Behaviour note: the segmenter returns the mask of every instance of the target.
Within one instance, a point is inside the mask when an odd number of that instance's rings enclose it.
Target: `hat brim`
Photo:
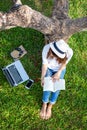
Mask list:
[[[50,47],[55,54],[62,59],[65,57],[65,53],[63,54],[62,54],[56,50],[53,44],[54,43],[50,43]]]

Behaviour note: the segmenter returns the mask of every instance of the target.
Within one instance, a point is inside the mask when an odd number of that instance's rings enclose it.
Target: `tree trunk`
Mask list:
[[[26,5],[22,5],[21,0],[13,0],[14,4],[14,6],[7,12],[6,13],[0,12],[0,30],[11,29],[9,28],[19,27],[17,26],[24,28],[32,28],[39,31],[44,34],[46,41],[46,42],[50,42],[59,40],[60,39],[64,39],[66,41],[68,40],[70,36],[77,32],[82,31],[87,29],[87,17],[79,18],[75,19],[71,19],[68,15],[68,0],[54,0],[54,4],[51,17],[49,17],[49,18],[43,15],[39,12],[34,10],[28,6]]]

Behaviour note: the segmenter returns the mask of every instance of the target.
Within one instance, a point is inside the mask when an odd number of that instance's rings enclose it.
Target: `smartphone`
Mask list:
[[[31,79],[30,78],[25,86],[25,88],[30,89],[34,82],[35,81]]]

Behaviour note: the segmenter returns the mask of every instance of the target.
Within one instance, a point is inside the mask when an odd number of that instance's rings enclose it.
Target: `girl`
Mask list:
[[[61,39],[62,40],[60,40],[56,42],[50,43],[44,46],[42,53],[42,67],[41,82],[42,87],[44,84],[44,77],[48,77],[48,76],[52,77],[53,82],[55,82],[55,80],[59,80],[60,78],[63,79],[66,71],[66,66],[68,62],[69,62],[73,54],[73,51],[72,50],[66,42],[65,44],[65,41]],[[56,92],[47,91],[43,91],[43,95],[42,99],[43,103],[40,114],[40,117],[43,119],[49,119],[51,117],[52,113],[51,111],[52,109],[53,103],[54,105],[56,101],[60,92],[58,89]]]

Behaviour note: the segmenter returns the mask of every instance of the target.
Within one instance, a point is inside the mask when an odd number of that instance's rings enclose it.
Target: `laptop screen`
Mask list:
[[[23,81],[18,71],[15,66],[16,65],[12,65],[8,67],[8,68],[11,73],[11,74],[15,80],[17,84],[21,82],[22,81]]]

